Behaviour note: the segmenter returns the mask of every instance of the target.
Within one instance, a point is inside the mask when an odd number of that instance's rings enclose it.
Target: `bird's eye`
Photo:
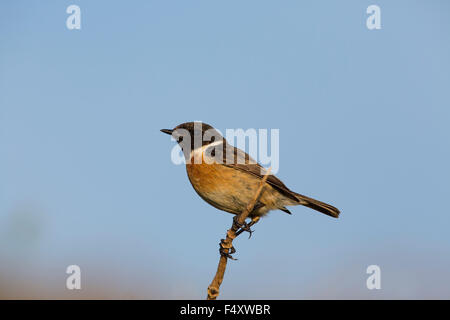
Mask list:
[[[181,136],[177,138],[177,142],[180,143],[183,139],[183,137]]]

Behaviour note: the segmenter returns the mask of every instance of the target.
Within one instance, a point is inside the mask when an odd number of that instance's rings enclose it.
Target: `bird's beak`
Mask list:
[[[161,129],[160,131],[167,134],[172,135],[173,130],[171,129]]]

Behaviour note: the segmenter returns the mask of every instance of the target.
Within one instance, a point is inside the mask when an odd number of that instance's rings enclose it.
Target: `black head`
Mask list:
[[[181,148],[185,151],[189,148],[189,151],[197,148],[203,146],[207,145],[219,140],[224,140],[223,136],[215,129],[211,125],[201,122],[188,122],[180,124],[173,129],[161,129],[162,132],[170,135],[177,141]]]

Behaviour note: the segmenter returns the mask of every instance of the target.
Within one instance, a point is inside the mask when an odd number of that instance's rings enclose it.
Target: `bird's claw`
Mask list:
[[[221,255],[232,260],[238,260],[230,255],[234,254],[236,252],[235,248],[232,246],[229,248],[224,247],[225,240],[223,239],[221,239],[219,251]]]
[[[236,236],[240,235],[243,232],[248,232],[249,234],[249,239],[251,238],[252,234],[254,231],[250,229],[251,223],[250,225],[248,224],[244,221],[242,224],[238,222],[237,216],[234,216],[233,219],[233,223],[236,227],[237,231],[236,232]]]

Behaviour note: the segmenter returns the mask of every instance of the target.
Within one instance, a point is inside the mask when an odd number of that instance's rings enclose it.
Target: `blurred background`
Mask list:
[[[204,299],[218,263],[218,243],[231,224],[232,216],[203,203],[189,184],[183,165],[175,166],[169,157],[175,142],[159,131],[187,121],[202,120],[224,132],[228,128],[280,129],[280,167],[278,176],[294,191],[331,203],[342,211],[338,221],[303,207],[292,208],[292,216],[276,211],[257,224],[251,240],[244,236],[235,241],[237,260],[229,263],[219,298],[228,299],[413,299],[450,298],[450,212],[448,207],[450,171],[450,40],[450,3],[446,1],[225,1],[94,1],[80,0],[26,1],[8,0],[0,3],[0,299],[69,299]],[[66,290],[67,266],[74,264],[81,266],[81,290]],[[374,264],[381,267],[381,290],[366,289],[366,268]],[[373,3],[381,7],[381,30],[368,30],[366,8]],[[66,29],[67,7],[74,4],[81,8],[81,30]]]

